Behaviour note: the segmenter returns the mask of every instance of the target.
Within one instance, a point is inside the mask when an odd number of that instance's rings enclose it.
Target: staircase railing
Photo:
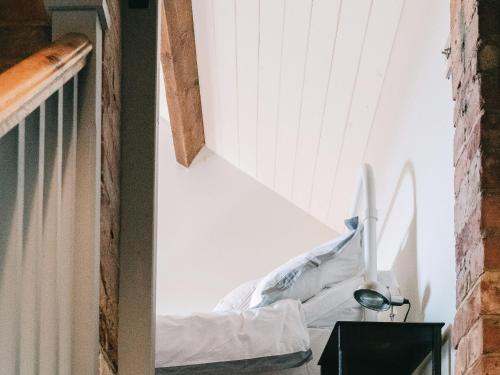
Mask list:
[[[98,10],[91,7],[63,6],[68,1],[52,1],[53,32],[55,41],[51,45],[20,62],[0,75],[0,372],[5,375],[97,374],[99,346],[99,240],[101,109],[101,71],[102,31]]]

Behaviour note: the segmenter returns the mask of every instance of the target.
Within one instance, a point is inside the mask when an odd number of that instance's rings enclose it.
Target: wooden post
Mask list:
[[[79,32],[85,34],[92,43],[94,48],[85,68],[80,74],[78,85],[78,127],[76,137],[76,174],[75,178],[76,194],[76,211],[64,213],[75,217],[75,232],[74,247],[76,251],[74,273],[73,314],[72,331],[71,374],[76,375],[98,374],[99,338],[99,303],[100,219],[101,139],[102,43],[102,33],[109,23],[106,0],[49,0],[49,8],[52,12],[52,30],[54,39],[69,32]]]
[[[198,73],[191,0],[161,0],[161,54],[161,59],[164,75],[166,92],[175,151],[177,161],[188,168],[205,143]]]

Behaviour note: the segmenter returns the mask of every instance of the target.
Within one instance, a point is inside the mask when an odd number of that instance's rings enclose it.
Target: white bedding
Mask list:
[[[318,367],[318,362],[325,347],[327,343],[333,328],[309,328],[308,331],[310,338],[311,348],[313,355],[312,359],[307,363],[299,367],[283,370],[261,373],[258,375],[321,375],[321,370],[319,366]]]
[[[300,302],[293,300],[281,300],[271,305],[261,308],[242,311],[234,311],[194,314],[187,316],[157,316],[156,351],[156,369],[166,369],[156,373],[177,373],[167,369],[182,367],[182,369],[173,369],[179,373],[187,373],[193,369],[185,369],[185,367],[221,363],[227,368],[227,363],[244,360],[257,359],[255,366],[266,363],[261,358],[274,358],[282,356],[290,364],[294,359],[290,360],[289,355],[297,354],[299,359],[296,363],[302,363],[310,357],[310,340]],[[256,367],[260,369],[281,368],[283,367]],[[245,362],[245,368],[249,368],[249,364]]]

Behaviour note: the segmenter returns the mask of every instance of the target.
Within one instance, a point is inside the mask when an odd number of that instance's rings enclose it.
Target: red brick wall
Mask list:
[[[455,193],[456,197],[455,212],[456,253],[457,287],[457,312],[454,325],[453,340],[457,349],[456,374],[500,374],[500,0],[451,0],[451,50],[453,95],[455,102],[454,124],[456,129],[455,138]]]
[[[43,0],[0,0],[0,73],[21,60],[31,55],[51,42],[51,32],[49,19],[44,4]]]

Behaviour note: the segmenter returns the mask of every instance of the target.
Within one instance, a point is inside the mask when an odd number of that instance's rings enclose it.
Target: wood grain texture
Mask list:
[[[68,34],[52,44],[17,64],[0,75],[0,137],[6,133],[36,108],[65,82],[76,74],[84,66],[87,56],[92,49],[92,45],[84,35],[78,34]]]
[[[216,52],[210,43],[214,38],[214,19],[212,1],[200,0],[192,0],[193,19],[199,21],[194,23],[194,27],[196,44],[197,64],[199,71],[200,87],[200,91],[203,113],[203,120],[205,140],[206,146],[211,149],[216,149],[217,145],[215,134],[216,114],[218,95],[217,87],[212,84],[216,69]]]
[[[121,11],[120,0],[108,0],[108,6],[112,21],[109,28],[104,35],[102,85],[102,122],[101,145],[101,209],[100,228],[100,287],[99,306],[100,318],[99,331],[101,352],[100,359],[100,374],[116,374],[118,369],[117,349],[118,345],[118,313],[119,291],[119,253],[120,209],[120,141],[121,115],[121,82],[122,76],[121,69]]]
[[[205,143],[196,54],[191,0],[163,0],[161,14],[161,58],[164,74],[168,105],[177,161],[184,166],[188,167]]]

